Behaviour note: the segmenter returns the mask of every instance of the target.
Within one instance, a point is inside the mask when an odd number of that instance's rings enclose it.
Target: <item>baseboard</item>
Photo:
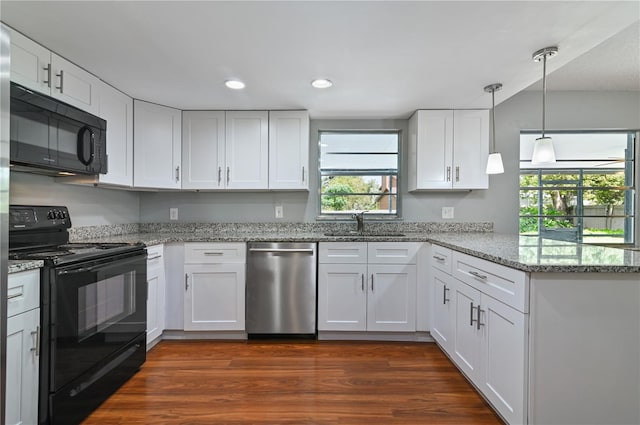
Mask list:
[[[247,333],[243,331],[193,331],[171,330],[165,330],[161,338],[164,340],[247,340]]]
[[[341,331],[318,331],[318,340],[337,340],[370,341],[389,341],[412,342],[434,342],[434,341],[429,332],[363,332]]]

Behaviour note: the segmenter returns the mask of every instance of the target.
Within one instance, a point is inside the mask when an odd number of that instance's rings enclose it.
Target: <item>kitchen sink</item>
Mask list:
[[[398,232],[368,232],[346,231],[340,232],[329,232],[325,233],[325,236],[342,237],[378,237],[402,237],[406,235]]]

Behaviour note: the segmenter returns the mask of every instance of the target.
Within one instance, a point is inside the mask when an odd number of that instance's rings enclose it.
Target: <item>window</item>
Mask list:
[[[530,161],[534,141],[540,135],[523,132],[520,137],[521,146],[520,169],[520,234],[539,235],[547,238],[589,243],[634,243],[634,195],[635,191],[634,182],[634,151],[636,132],[564,132],[560,133],[549,133],[553,139],[557,161],[554,165],[533,166]]]
[[[320,215],[325,216],[341,216],[359,211],[368,211],[368,215],[372,214],[381,217],[397,217],[399,201],[399,147],[400,136],[398,131],[320,131],[319,143],[320,201]]]

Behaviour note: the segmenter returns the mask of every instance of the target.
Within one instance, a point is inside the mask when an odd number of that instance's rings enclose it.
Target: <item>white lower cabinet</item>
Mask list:
[[[147,248],[148,255],[147,260],[147,282],[148,286],[147,293],[147,348],[151,347],[155,340],[161,336],[165,328],[165,288],[166,290],[164,259],[164,245],[155,245]]]
[[[184,331],[194,330],[245,331],[245,276],[246,248],[244,243],[185,243],[184,288]]]
[[[488,400],[502,417],[510,424],[526,423],[528,325],[528,314],[515,308],[525,305],[524,298],[527,293],[528,279],[524,272],[518,272],[512,269],[504,273],[501,266],[440,247],[434,245],[431,274],[432,302],[432,324],[431,335],[457,366]],[[504,286],[513,290],[503,292],[512,306],[485,293]],[[453,268],[443,267],[444,257],[452,259]]]
[[[38,417],[38,387],[40,344],[39,270],[32,270],[14,274],[10,274],[8,279],[7,306],[8,315],[7,322],[6,357],[6,401],[5,423],[13,425],[24,424],[36,424]]]
[[[318,317],[318,331],[367,331],[416,332],[415,296],[416,292],[416,254],[419,248],[420,243],[353,242],[328,242],[319,244]]]

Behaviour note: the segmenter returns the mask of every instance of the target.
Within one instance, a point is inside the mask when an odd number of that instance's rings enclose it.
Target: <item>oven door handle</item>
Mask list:
[[[91,266],[82,267],[58,270],[56,275],[71,275],[75,274],[82,273],[107,270],[111,269],[115,267],[122,267],[133,263],[134,264],[140,261],[144,261],[146,265],[146,255],[135,254],[134,256],[119,259],[112,262],[102,263]]]
[[[62,270],[58,271],[58,275],[76,274],[79,273],[89,272],[93,271],[93,270],[98,267],[81,267],[81,268],[69,270]]]

